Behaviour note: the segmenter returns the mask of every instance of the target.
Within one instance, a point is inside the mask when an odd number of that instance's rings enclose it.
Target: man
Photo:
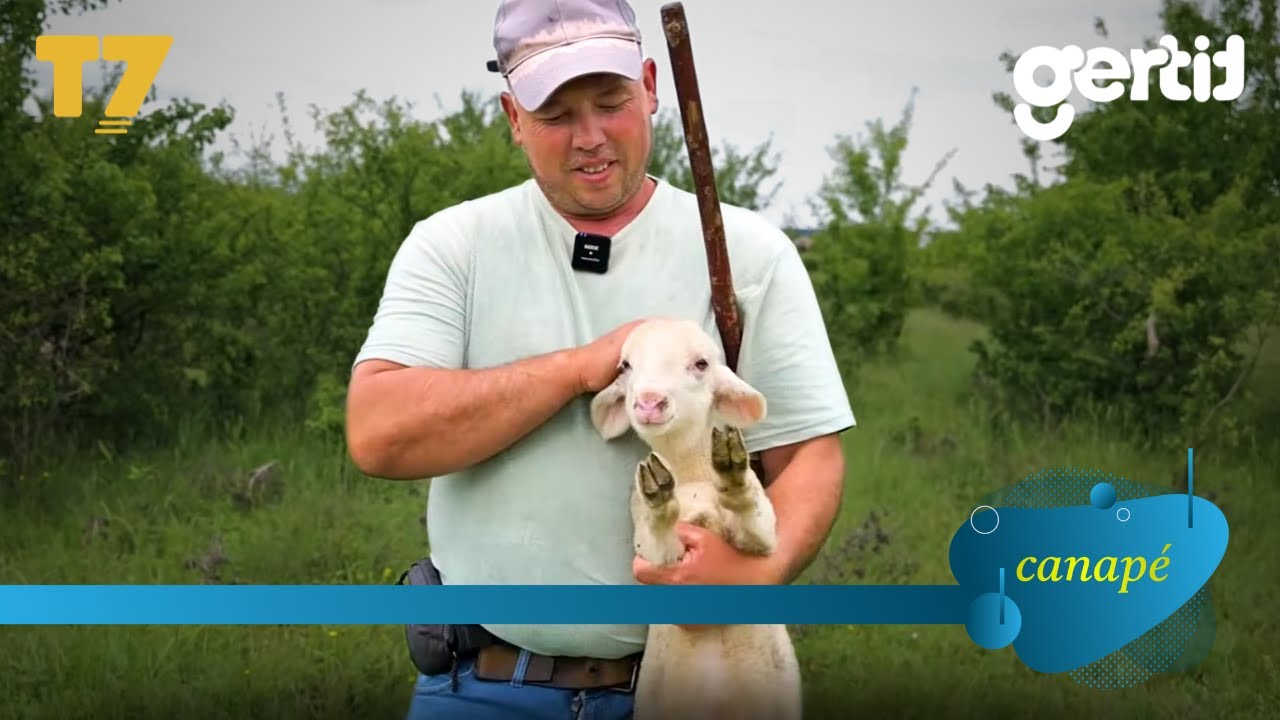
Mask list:
[[[656,101],[656,64],[643,55],[633,12],[623,0],[502,1],[495,23],[496,68],[509,84],[501,99],[514,140],[525,152],[533,177],[518,186],[438,212],[414,226],[392,262],[383,296],[351,377],[347,423],[350,456],[365,474],[394,479],[433,477],[427,511],[431,557],[446,584],[788,583],[799,574],[821,546],[839,508],[844,465],[837,433],[855,424],[807,274],[790,239],[755,212],[724,206],[725,231],[744,327],[738,373],[768,398],[767,420],[745,431],[749,451],[760,451],[779,525],[780,550],[768,559],[746,557],[699,528],[681,527],[688,555],[677,567],[655,569],[634,556],[627,504],[636,464],[648,451],[633,434],[606,444],[590,424],[589,399],[617,376],[620,346],[636,322],[654,316],[693,318],[717,338],[696,197],[647,174]],[[630,682],[645,639],[644,625],[485,625],[502,642],[481,658],[464,656],[451,673],[419,677],[409,717],[629,717]],[[607,267],[580,271],[573,263],[578,232],[608,238]]]

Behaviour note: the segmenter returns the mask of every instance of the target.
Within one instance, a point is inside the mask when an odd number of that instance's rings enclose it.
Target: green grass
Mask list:
[[[1213,498],[1227,516],[1232,532],[1228,551],[1211,584],[1217,622],[1215,644],[1206,660],[1186,674],[1156,677],[1140,687],[1117,691],[1086,690],[1065,676],[1043,675],[1024,668],[1011,647],[991,653],[974,645],[961,626],[866,626],[809,628],[801,631],[797,646],[804,660],[808,699],[814,717],[861,715],[884,717],[1257,717],[1270,715],[1280,698],[1280,631],[1271,612],[1280,575],[1280,532],[1273,520],[1280,511],[1280,447],[1273,434],[1270,443],[1248,446],[1248,456],[1218,457],[1196,463],[1196,492]],[[1145,484],[1170,485],[1182,474],[1184,455],[1162,456],[1134,450],[1113,427],[1090,421],[1068,423],[1052,434],[996,421],[965,393],[972,357],[963,350],[981,329],[925,311],[911,316],[901,358],[862,370],[853,397],[860,428],[846,439],[850,470],[841,518],[825,551],[807,575],[814,582],[951,583],[946,553],[951,537],[977,499],[1048,465],[1099,468]],[[1273,387],[1276,352],[1258,372],[1259,394],[1273,403],[1280,395]],[[865,575],[849,577],[855,567]]]
[[[395,483],[365,479],[346,462],[340,446],[285,430],[260,434],[255,442],[217,448],[192,437],[164,455],[71,458],[47,475],[24,480],[25,500],[0,510],[0,581],[26,583],[366,583],[389,582],[424,550],[425,483]],[[1107,692],[1080,688],[1066,676],[1044,676],[1024,668],[1011,648],[993,652],[976,647],[960,626],[811,626],[796,629],[810,717],[1255,717],[1269,715],[1280,700],[1280,632],[1271,612],[1277,588],[1280,442],[1272,434],[1232,455],[1196,460],[1196,492],[1212,494],[1232,525],[1230,548],[1212,583],[1218,635],[1207,659],[1186,674],[1156,677],[1139,688]],[[951,535],[977,499],[1044,466],[1092,466],[1150,484],[1171,484],[1182,469],[1183,457],[1135,451],[1114,428],[1093,420],[1069,423],[1053,434],[994,420],[966,393],[972,358],[965,348],[981,329],[928,311],[912,314],[900,355],[861,370],[851,393],[860,427],[846,435],[849,469],[844,507],[832,538],[804,582],[951,583],[946,557]],[[0,627],[0,718],[403,717],[413,678],[400,627]],[[1248,410],[1275,420],[1277,351],[1259,368],[1257,386],[1269,401]],[[279,462],[278,478],[261,493],[246,497],[248,471],[272,460]]]

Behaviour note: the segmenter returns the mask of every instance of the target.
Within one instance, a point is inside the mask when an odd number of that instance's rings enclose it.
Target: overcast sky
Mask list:
[[[1012,91],[1012,80],[997,58],[1004,49],[1018,54],[1035,45],[1133,48],[1159,33],[1158,0],[986,0],[978,4],[923,0],[829,1],[685,0],[709,136],[715,146],[727,141],[749,148],[771,136],[779,153],[782,187],[767,214],[778,223],[808,220],[807,202],[833,167],[827,150],[838,134],[857,134],[875,117],[896,122],[913,86],[918,88],[914,127],[905,161],[906,180],[921,182],[946,151],[958,150],[927,199],[936,212],[951,194],[953,177],[975,189],[988,182],[1007,186],[1012,174],[1028,170],[1019,148],[1020,130],[990,100],[994,91]],[[304,108],[338,109],[362,87],[378,99],[396,96],[414,104],[418,118],[431,119],[458,107],[463,90],[492,94],[503,89],[500,77],[487,71],[497,0],[367,0],[360,2],[320,0],[116,0],[109,9],[52,21],[51,34],[168,34],[176,39],[156,81],[159,97],[183,96],[211,104],[226,100],[238,113],[232,132],[243,140],[280,132],[275,93],[284,92],[299,140],[316,141]],[[658,62],[660,105],[675,108],[667,47],[660,30],[661,0],[633,0],[648,54]],[[1102,40],[1092,30],[1096,16],[1105,19],[1111,37]],[[46,89],[52,72],[43,62],[36,69]]]

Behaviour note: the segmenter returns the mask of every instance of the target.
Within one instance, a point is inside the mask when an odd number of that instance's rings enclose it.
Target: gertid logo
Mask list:
[[[132,123],[153,84],[173,42],[173,36],[112,35],[99,38],[95,36],[41,35],[36,40],[36,58],[53,66],[53,110],[56,117],[80,117],[83,107],[83,64],[101,59],[111,62],[125,62],[126,67],[105,109],[106,119],[100,120],[96,134],[125,134]]]
[[[1102,46],[1086,51],[1073,44],[1060,49],[1049,46],[1036,46],[1019,57],[1013,72],[1014,89],[1024,101],[1014,108],[1014,118],[1021,130],[1034,140],[1047,141],[1063,136],[1075,118],[1075,108],[1066,101],[1073,86],[1088,100],[1100,103],[1111,102],[1125,93],[1124,83],[1112,82],[1099,86],[1096,81],[1132,80],[1129,99],[1142,102],[1149,98],[1150,71],[1158,68],[1159,91],[1170,100],[1183,101],[1193,98],[1201,103],[1209,100],[1230,101],[1240,97],[1244,84],[1244,40],[1237,34],[1226,39],[1225,49],[1209,54],[1210,40],[1202,35],[1195,38],[1196,55],[1178,49],[1178,40],[1169,34],[1160,39],[1157,48],[1130,50],[1128,59],[1119,51]],[[1055,118],[1047,123],[1041,123],[1032,116],[1031,106],[1052,107],[1059,104]],[[1053,80],[1048,87],[1037,84],[1033,74],[1042,66],[1053,70]],[[1177,72],[1186,66],[1192,69],[1192,84],[1190,88],[1180,82]],[[1214,88],[1211,64],[1225,70],[1225,81]]]

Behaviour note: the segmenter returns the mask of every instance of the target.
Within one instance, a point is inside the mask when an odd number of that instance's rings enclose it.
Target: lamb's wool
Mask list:
[[[740,429],[762,420],[766,413],[766,399],[725,365],[722,352],[710,336],[694,322],[655,319],[635,327],[623,345],[621,373],[614,383],[592,399],[592,420],[606,441],[633,430],[653,451],[637,466],[631,504],[637,554],[658,565],[679,562],[684,549],[674,530],[677,521],[692,522],[713,531],[746,553],[770,554],[776,545],[776,521],[773,507],[748,462]],[[672,625],[650,625],[635,701],[635,718],[730,718],[772,720],[801,718],[801,678],[792,643],[784,625],[722,625],[689,631]]]

